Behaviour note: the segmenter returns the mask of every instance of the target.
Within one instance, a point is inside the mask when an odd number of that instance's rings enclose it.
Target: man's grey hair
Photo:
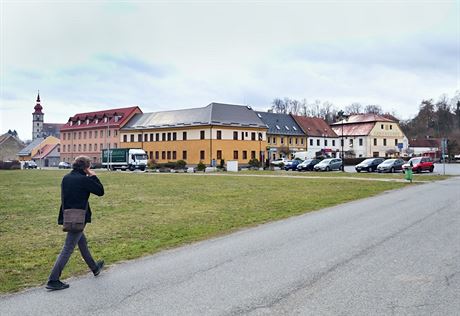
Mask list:
[[[80,156],[76,157],[72,165],[72,168],[75,170],[82,170],[82,171],[90,167],[91,165],[91,161],[89,157],[85,156]]]

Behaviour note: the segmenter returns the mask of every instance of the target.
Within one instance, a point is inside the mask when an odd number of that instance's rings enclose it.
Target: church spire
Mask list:
[[[37,98],[36,102],[39,103],[40,103],[40,99],[39,90],[38,91]]]
[[[35,108],[34,106],[34,110],[35,110],[33,114],[42,114],[42,109],[43,109],[41,105],[40,104],[40,100],[39,89],[38,91],[37,98]]]

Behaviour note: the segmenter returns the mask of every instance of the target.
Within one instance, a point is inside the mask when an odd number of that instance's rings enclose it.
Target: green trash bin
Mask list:
[[[412,182],[413,178],[413,175],[412,166],[409,166],[405,171],[405,179],[411,182]]]

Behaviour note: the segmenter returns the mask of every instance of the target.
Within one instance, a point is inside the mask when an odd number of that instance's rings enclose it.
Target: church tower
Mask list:
[[[34,140],[39,137],[43,136],[43,130],[44,114],[42,111],[43,108],[40,104],[40,100],[39,91],[38,93],[35,107],[34,108],[35,111],[32,113],[33,117],[32,136],[32,140]]]

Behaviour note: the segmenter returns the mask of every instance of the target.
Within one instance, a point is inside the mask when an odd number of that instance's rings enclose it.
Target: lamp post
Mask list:
[[[348,119],[349,116],[344,114],[344,110],[343,112],[342,110],[337,113],[338,117],[341,121],[341,150],[342,168],[342,172],[344,172],[344,136],[343,132],[344,124],[344,120]]]

